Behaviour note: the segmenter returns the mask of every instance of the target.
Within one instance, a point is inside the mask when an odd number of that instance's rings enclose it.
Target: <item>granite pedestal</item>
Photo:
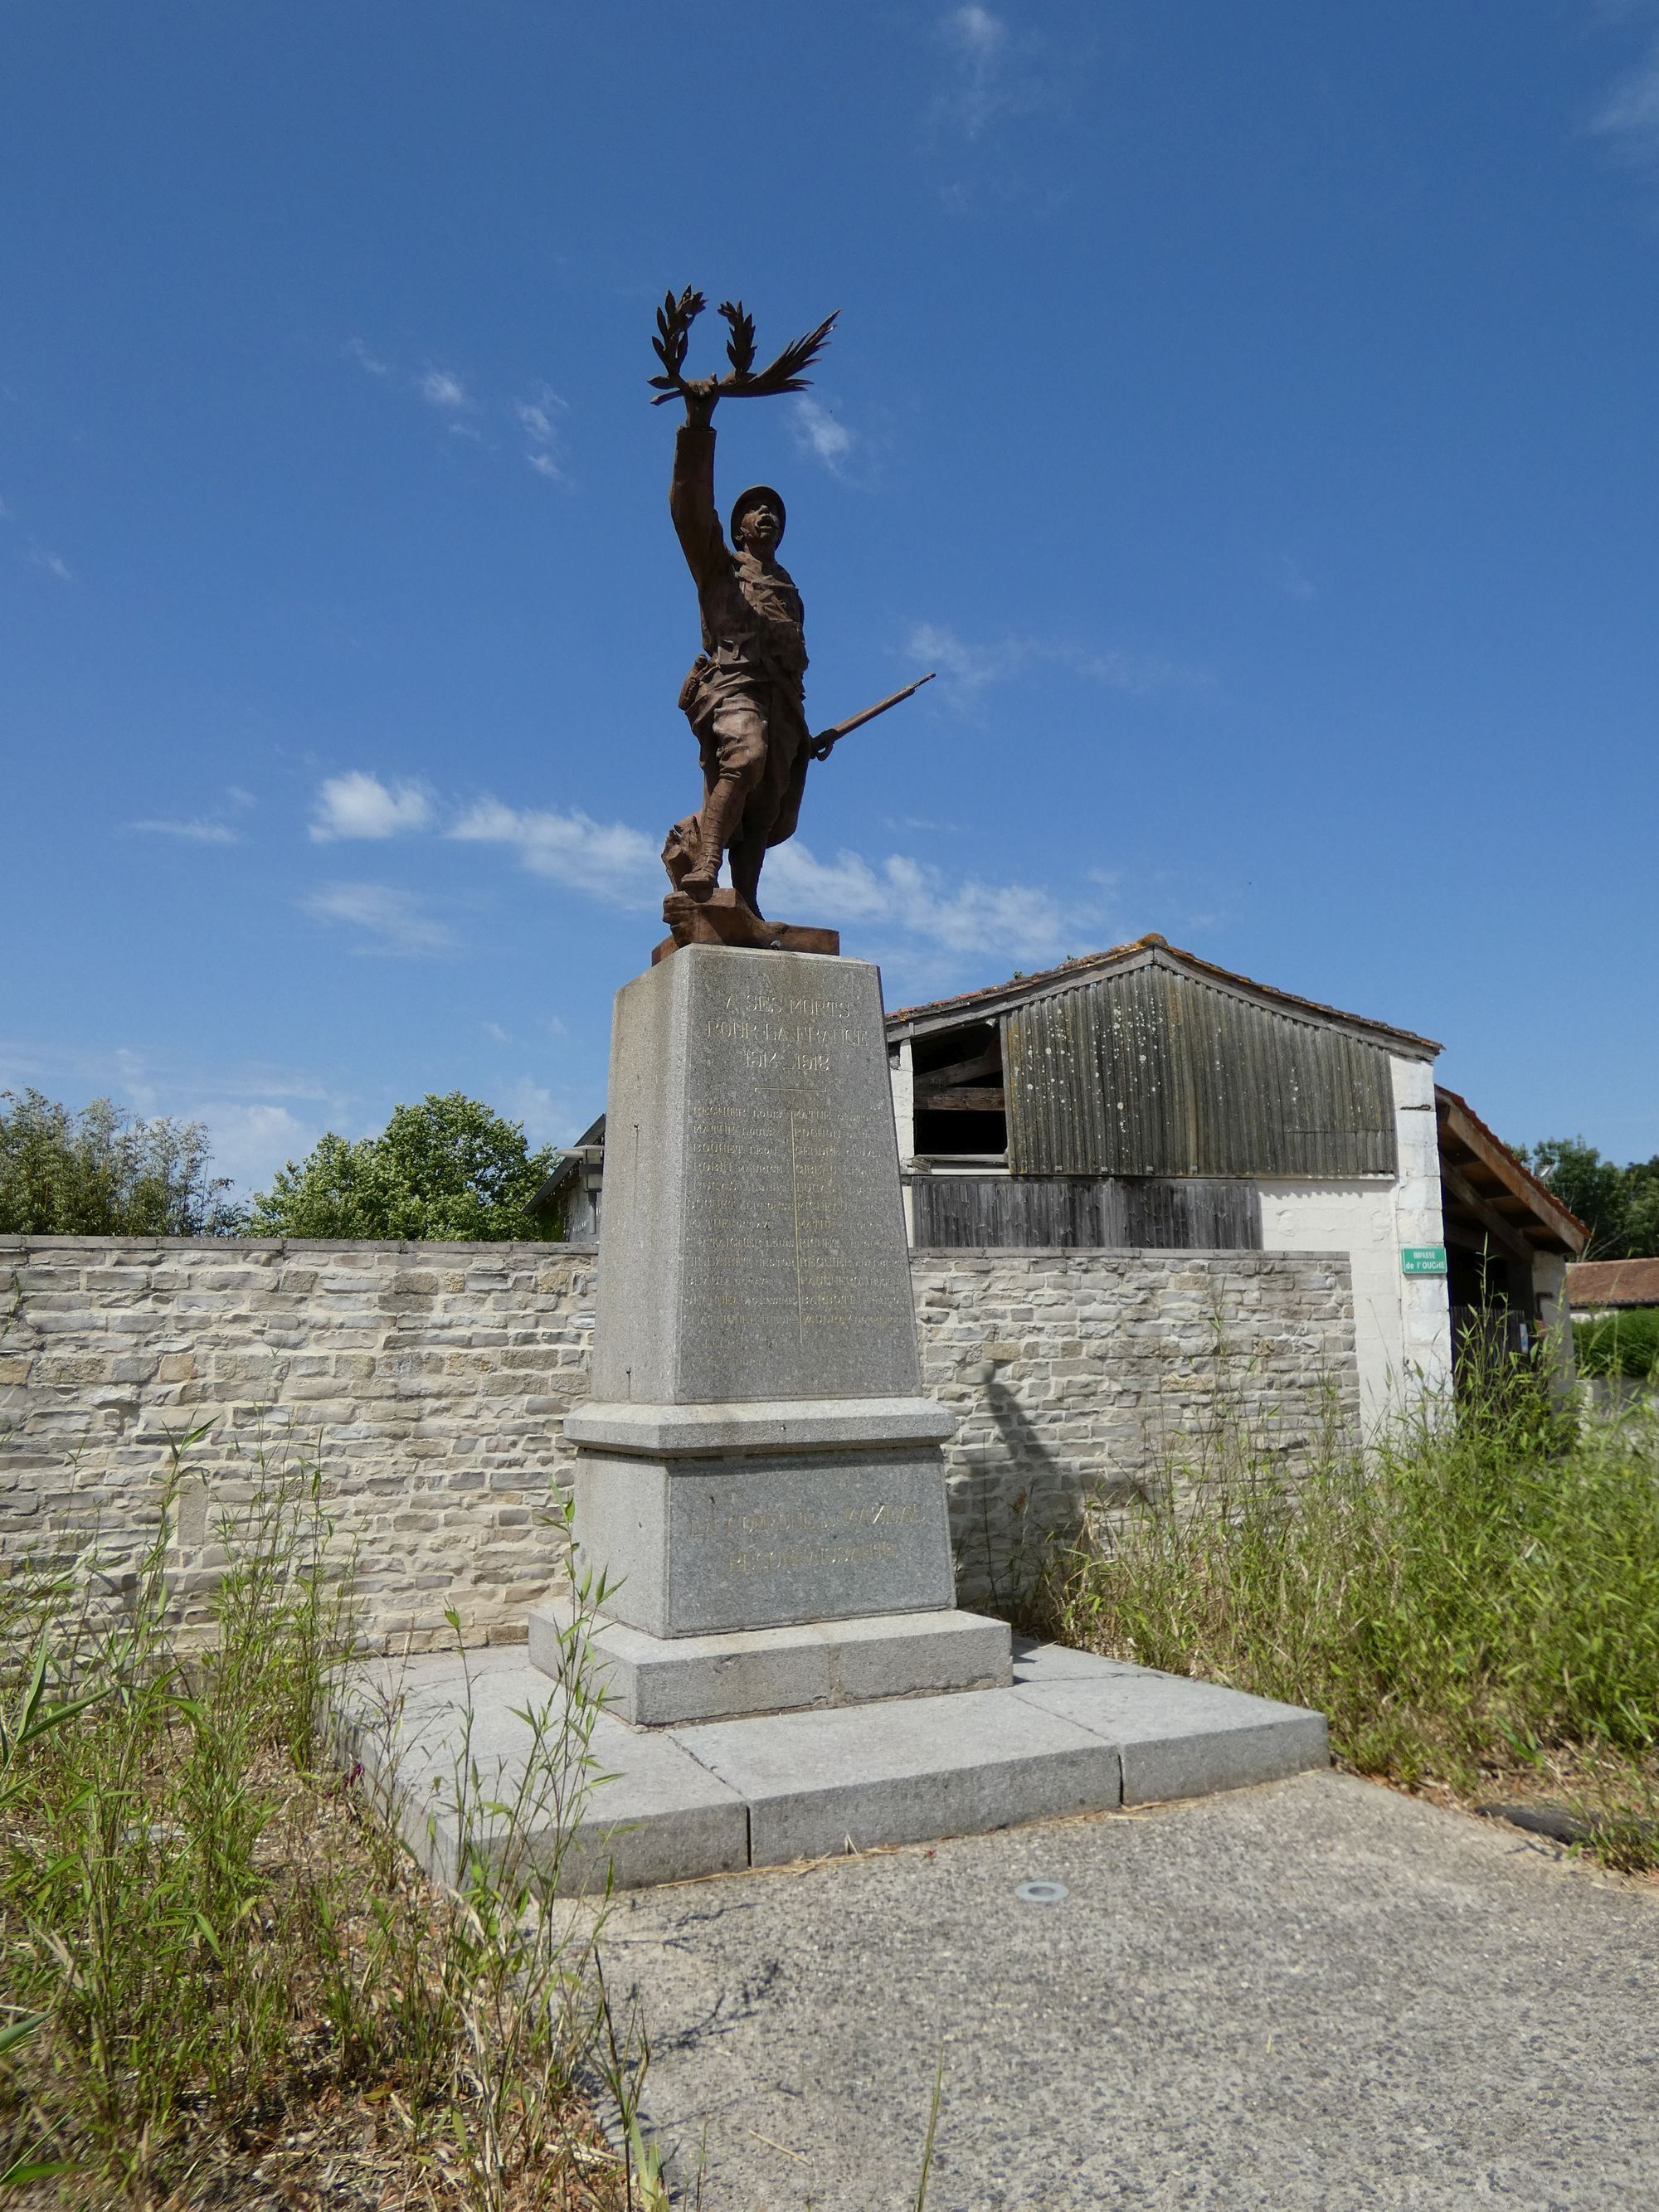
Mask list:
[[[592,1644],[617,1712],[645,1725],[1007,1685],[1006,1627],[956,1612],[940,1447],[951,1419],[921,1393],[878,970],[837,957],[689,945],[626,986],[617,999],[611,1064],[592,1395],[565,1420],[577,1454],[574,1520],[578,1569],[600,1594]],[[552,1668],[562,1663],[567,1614],[553,1607],[532,1621],[532,1652]]]
[[[950,1419],[921,1395],[877,970],[833,957],[684,945],[619,994],[613,1033],[592,1399],[572,1411],[578,1572],[589,1594],[531,1616],[528,1655],[418,1661],[404,1680],[392,1739],[361,1753],[394,1791],[422,1863],[451,1874],[463,1849],[456,1820],[434,1809],[461,1747],[489,1753],[484,1788],[507,1800],[533,1753],[530,1709],[573,1686],[605,1694],[589,1749],[596,1781],[573,1837],[556,1818],[528,1836],[567,1889],[642,1885],[841,1850],[928,1839],[1277,1778],[1328,1758],[1320,1716],[1052,1647],[1028,1647],[1013,1667],[1006,1625],[955,1610],[940,1444]],[[491,1830],[469,1848],[507,1848]]]

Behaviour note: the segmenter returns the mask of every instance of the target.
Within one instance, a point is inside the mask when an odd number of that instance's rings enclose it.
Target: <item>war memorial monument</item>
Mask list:
[[[787,507],[769,485],[741,491],[723,528],[714,490],[715,410],[720,401],[793,392],[831,332],[833,317],[757,373],[752,319],[728,301],[728,371],[688,380],[684,363],[702,295],[669,295],[658,316],[659,404],[680,398],[670,512],[697,592],[702,644],[679,695],[701,761],[702,802],[667,833],[666,939],[615,1000],[591,1397],[564,1419],[575,1453],[573,1594],[531,1616],[527,1650],[473,1674],[472,1755],[521,1757],[525,1710],[566,1681],[576,1655],[605,1692],[590,1754],[599,1773],[565,1886],[635,1885],[945,1836],[1267,1779],[1326,1760],[1320,1717],[1056,1647],[1016,1645],[1005,1622],[957,1610],[942,1450],[952,1419],[922,1394],[878,969],[842,956],[834,931],[767,919],[760,898],[764,854],[795,830],[809,773],[848,732],[917,687],[814,736],[805,716],[803,604],[778,555]],[[412,1804],[444,1770],[454,1662],[416,1662],[398,1768]],[[428,1813],[423,1856],[443,1867],[458,1839]]]

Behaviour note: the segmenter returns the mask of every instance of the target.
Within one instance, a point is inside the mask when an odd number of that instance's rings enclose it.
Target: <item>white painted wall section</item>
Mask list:
[[[1398,1164],[1397,1176],[1301,1182],[1261,1180],[1264,1249],[1347,1252],[1352,1275],[1363,1418],[1367,1429],[1449,1378],[1450,1334],[1447,1284],[1444,1276],[1407,1277],[1402,1271],[1402,1248],[1442,1244],[1443,1233],[1432,1065],[1426,1060],[1390,1055]]]
[[[1395,1230],[1395,1183],[1385,1176],[1302,1182],[1275,1178],[1260,1180],[1263,1247],[1267,1252],[1346,1252],[1351,1266],[1355,1314],[1355,1345],[1360,1389],[1362,1421],[1368,1431],[1399,1401],[1395,1389],[1403,1367],[1399,1255]]]
[[[1398,1166],[1395,1202],[1396,1248],[1443,1243],[1444,1226],[1432,1063],[1425,1060],[1390,1056],[1395,1110]],[[1449,1292],[1445,1276],[1406,1277],[1395,1262],[1401,1302],[1404,1393],[1407,1401],[1449,1383],[1452,1363]]]
[[[915,1245],[914,1202],[908,1173],[915,1156],[914,1057],[912,1041],[907,1038],[900,1041],[896,1053],[890,1049],[889,1069],[897,1150],[902,1177],[902,1190],[907,1244]]]
[[[901,1166],[909,1168],[915,1154],[915,1087],[913,1042],[908,1038],[900,1041],[896,1054],[890,1050],[889,1068],[896,1137]]]

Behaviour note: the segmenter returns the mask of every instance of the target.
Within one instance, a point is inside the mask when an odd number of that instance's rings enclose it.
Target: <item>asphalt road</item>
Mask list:
[[[1659,2208],[1659,1893],[1574,1865],[1539,1839],[1324,1773],[1224,1796],[789,1869],[715,1879],[617,1898],[609,1928],[611,1990],[634,1986],[653,2048],[645,2106],[660,2138],[675,2146],[682,2200],[707,2212],[887,2212],[915,2205],[937,2068],[944,2071],[927,2212],[1064,2212],[1064,2208]],[[1024,1902],[1018,1887],[1034,1880],[1065,1886],[1059,1902]]]

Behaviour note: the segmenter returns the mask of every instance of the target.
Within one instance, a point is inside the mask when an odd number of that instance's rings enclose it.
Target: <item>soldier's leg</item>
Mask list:
[[[733,889],[757,917],[763,919],[758,904],[758,884],[767,847],[765,836],[745,831],[730,848],[731,872]]]
[[[699,850],[696,864],[683,878],[680,888],[692,896],[706,897],[717,883],[722,856],[739,831],[745,804],[765,769],[766,728],[760,713],[748,706],[735,706],[720,712],[714,726],[719,771],[707,794],[699,824]]]

